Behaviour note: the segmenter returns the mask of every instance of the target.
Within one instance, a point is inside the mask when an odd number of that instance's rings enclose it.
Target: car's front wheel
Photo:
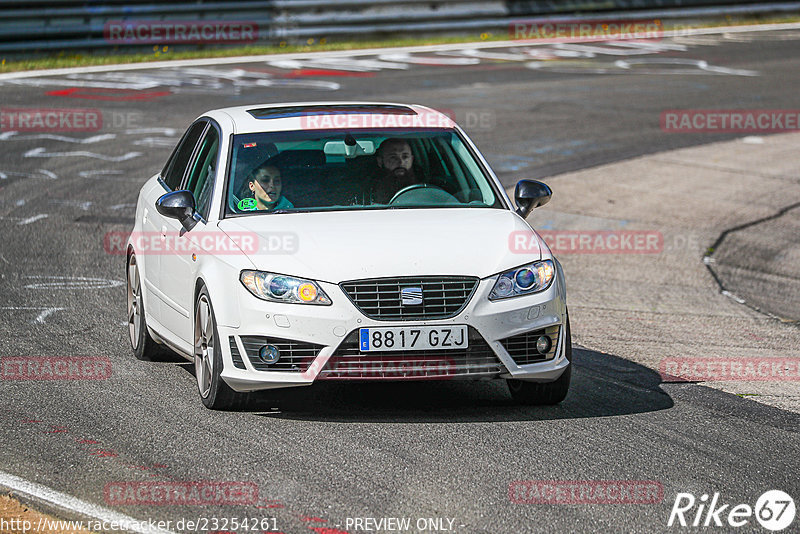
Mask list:
[[[203,286],[196,301],[194,327],[194,356],[195,372],[198,388],[202,402],[208,409],[221,410],[233,409],[242,405],[246,396],[235,392],[226,384],[220,376],[223,368],[222,355],[213,309],[207,289]]]
[[[566,396],[570,387],[572,364],[570,363],[557,380],[550,382],[532,382],[509,379],[505,381],[513,398],[517,403],[527,405],[552,405],[560,403]],[[564,349],[566,358],[571,362],[572,354],[571,334],[568,315],[564,333]]]
[[[137,359],[148,361],[155,360],[169,351],[153,340],[149,333],[145,318],[141,279],[136,256],[135,254],[131,254],[128,259],[127,270],[127,312],[129,335],[131,346]]]

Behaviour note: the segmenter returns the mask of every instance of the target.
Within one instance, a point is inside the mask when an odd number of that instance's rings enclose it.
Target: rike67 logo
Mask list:
[[[755,527],[751,524],[753,517],[764,528],[771,531],[780,531],[785,529],[793,523],[796,515],[796,505],[791,496],[781,490],[768,490],[756,500],[755,507],[745,503],[739,504],[725,503],[718,492],[714,492],[709,501],[709,494],[702,494],[699,499],[690,493],[678,493],[671,510],[667,524],[668,527],[676,526],[687,527],[731,527],[735,528],[751,525],[750,532]]]

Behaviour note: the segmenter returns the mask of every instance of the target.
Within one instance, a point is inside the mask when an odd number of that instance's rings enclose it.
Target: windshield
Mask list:
[[[298,131],[234,135],[227,185],[227,214],[363,209],[457,207],[504,208],[497,193],[466,145],[454,130],[352,130]]]

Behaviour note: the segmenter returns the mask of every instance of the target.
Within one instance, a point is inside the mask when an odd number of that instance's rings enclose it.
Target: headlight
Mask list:
[[[531,264],[525,265],[503,273],[499,277],[489,296],[489,300],[497,300],[538,292],[548,288],[554,277],[555,273],[554,265],[552,260],[543,260]]]
[[[261,299],[276,302],[324,305],[331,305],[331,300],[319,286],[316,282],[284,275],[260,271],[244,270],[240,276],[240,281],[253,295]]]

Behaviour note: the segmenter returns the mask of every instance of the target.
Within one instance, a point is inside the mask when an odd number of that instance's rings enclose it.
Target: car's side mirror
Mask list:
[[[551,199],[552,193],[551,188],[542,182],[531,180],[522,180],[517,183],[515,191],[515,200],[517,207],[517,212],[522,218],[526,218],[530,211],[547,203]]]
[[[156,204],[156,208],[159,213],[166,217],[177,219],[187,231],[191,230],[197,222],[194,216],[195,210],[195,201],[192,192],[187,190],[179,190],[166,193],[157,199]]]

